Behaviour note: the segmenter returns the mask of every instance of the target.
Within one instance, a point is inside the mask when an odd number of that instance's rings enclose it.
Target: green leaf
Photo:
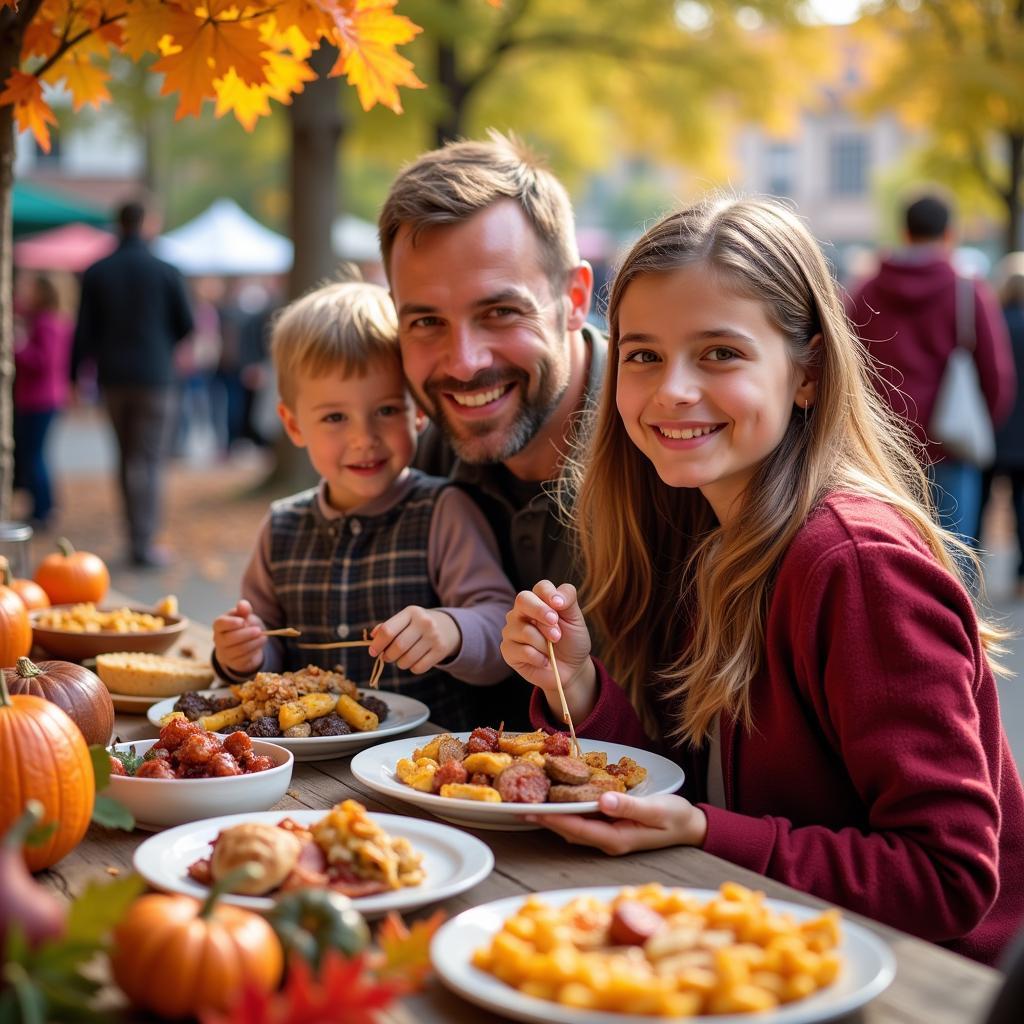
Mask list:
[[[66,941],[99,944],[123,915],[129,905],[145,888],[144,880],[136,874],[108,883],[92,883],[72,902],[67,922]]]
[[[108,785],[110,776],[110,764],[109,759],[110,753],[102,745],[94,744],[89,747],[95,780],[95,785],[98,792]]]
[[[30,847],[41,846],[46,843],[58,828],[59,822],[54,821],[47,823],[43,823],[32,829],[25,838],[24,845]]]
[[[3,966],[2,979],[13,991],[14,1000],[0,1008],[0,1021],[19,1021],[23,1024],[46,1024],[47,1018],[46,1000],[23,965],[14,962]]]
[[[125,831],[132,831],[135,826],[135,820],[131,813],[122,805],[111,797],[104,794],[97,794],[95,801],[91,820],[95,823],[104,827],[121,829]]]

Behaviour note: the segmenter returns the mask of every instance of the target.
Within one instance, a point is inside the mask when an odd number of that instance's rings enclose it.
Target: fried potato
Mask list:
[[[600,751],[594,751],[583,754],[583,761],[592,768],[599,769],[604,769],[607,764],[607,756],[606,752]]]
[[[308,721],[325,716],[335,710],[337,699],[335,695],[327,692],[307,694],[295,700],[284,703],[279,709],[278,716],[280,728],[284,731]]]
[[[454,738],[447,734],[442,734],[434,737],[422,747],[416,748],[413,752],[412,756],[414,760],[418,760],[422,758],[429,758],[440,763],[439,751],[442,741]]]
[[[498,741],[499,750],[512,755],[522,755],[530,752],[543,750],[546,737],[546,733],[540,730],[529,733],[503,735]]]
[[[354,729],[361,732],[377,730],[379,724],[379,720],[377,715],[362,706],[345,693],[336,699],[336,712]]]
[[[434,776],[438,768],[437,762],[427,758],[420,758],[415,761],[404,758],[397,762],[395,773],[399,781],[417,790],[425,792],[432,792]]]
[[[632,789],[647,779],[647,769],[639,765],[634,759],[624,756],[614,764],[608,765],[606,769],[607,773],[622,780],[627,789]]]
[[[473,800],[483,802],[502,802],[502,798],[494,787],[471,784],[450,783],[441,786],[440,793],[442,797]]]
[[[507,753],[485,752],[479,752],[468,755],[462,762],[469,775],[479,771],[492,777],[498,774],[512,763],[512,755]]]
[[[214,732],[231,725],[239,724],[245,720],[246,716],[242,705],[225,709],[212,715],[200,717],[199,722],[206,731]]]

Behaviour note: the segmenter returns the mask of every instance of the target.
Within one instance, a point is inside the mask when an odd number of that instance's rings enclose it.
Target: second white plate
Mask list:
[[[524,815],[539,813],[550,814],[584,814],[597,812],[597,802],[527,804],[519,803],[493,803],[445,797],[416,790],[399,781],[395,775],[395,767],[399,759],[411,757],[413,750],[425,744],[431,737],[404,738],[375,746],[358,753],[351,763],[351,769],[356,778],[377,791],[427,809],[436,816],[457,824],[486,829],[515,830],[532,829],[538,827],[521,820]],[[678,765],[664,757],[649,751],[609,742],[579,738],[583,752],[605,751],[611,763],[627,755],[648,770],[648,779],[630,791],[633,796],[645,796],[675,792],[684,782],[684,773]],[[464,742],[470,733],[454,733]]]
[[[379,916],[391,910],[406,911],[446,899],[470,889],[488,876],[494,865],[493,853],[483,842],[459,830],[429,820],[372,812],[368,816],[393,836],[406,838],[422,856],[426,878],[421,885],[355,899],[352,904],[365,916]],[[187,874],[189,865],[209,854],[212,843],[223,829],[242,823],[276,824],[288,817],[306,827],[322,819],[328,811],[312,810],[283,811],[279,810],[210,818],[178,826],[148,838],[137,847],[133,859],[134,867],[149,884],[164,891],[185,894],[204,900],[209,891],[195,882]],[[269,910],[273,905],[273,898],[225,894],[223,902],[259,911]]]
[[[291,751],[297,761],[312,761],[343,757],[388,738],[411,730],[426,721],[429,716],[429,709],[424,703],[404,695],[387,691],[373,691],[373,695],[384,701],[389,706],[389,715],[376,731],[368,732],[355,732],[341,736],[310,737],[306,738],[268,737],[270,741]],[[159,728],[160,719],[172,711],[179,697],[170,697],[152,706],[147,713],[148,720]],[[198,691],[202,696],[224,696],[224,689]]]

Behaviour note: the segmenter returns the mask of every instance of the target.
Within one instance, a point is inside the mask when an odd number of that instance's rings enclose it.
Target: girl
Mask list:
[[[668,216],[637,241],[615,280],[609,304],[609,371],[586,458],[570,481],[585,571],[587,607],[607,653],[607,667],[590,656],[590,637],[573,587],[544,581],[519,594],[503,634],[502,652],[510,666],[536,686],[531,713],[539,726],[561,721],[545,644],[552,639],[572,716],[583,736],[664,749],[687,767],[687,795],[639,799],[608,792],[599,805],[610,821],[578,817],[536,818],[565,837],[615,854],[676,844],[691,845],[984,961],[993,961],[1024,915],[1024,792],[1002,731],[991,661],[1000,634],[977,617],[949,550],[968,552],[934,524],[926,482],[907,436],[869,385],[864,352],[852,336],[822,254],[799,220],[768,200],[719,200]]]

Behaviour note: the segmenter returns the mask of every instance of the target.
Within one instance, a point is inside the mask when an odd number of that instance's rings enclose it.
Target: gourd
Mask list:
[[[323,955],[330,949],[339,951],[347,958],[354,957],[365,949],[370,941],[369,929],[364,918],[355,908],[349,898],[339,893],[320,888],[298,889],[280,897],[267,917],[285,948],[301,957],[315,969],[319,969]]]
[[[65,907],[54,895],[31,878],[22,856],[21,848],[28,833],[41,822],[44,810],[37,800],[29,800],[25,810],[0,840],[0,906],[0,950],[5,949],[8,935],[16,928],[20,929],[30,946],[34,947],[62,935],[65,925]]]
[[[106,746],[110,740],[114,725],[114,709],[108,689],[96,674],[77,664],[61,661],[42,661],[34,664],[28,657],[19,657],[15,668],[3,670],[11,694],[31,694],[49,700],[64,710],[80,729],[87,743]]]
[[[46,593],[53,604],[100,602],[105,597],[110,585],[109,572],[104,562],[97,555],[82,551],[76,551],[66,538],[61,538],[57,541],[58,551],[47,555],[37,568],[34,579]]]
[[[216,903],[223,892],[239,881],[239,872],[231,872],[215,885],[204,903],[184,895],[148,894],[135,901],[114,930],[110,962],[114,978],[134,1007],[170,1019],[228,1010],[245,984],[269,993],[277,987],[283,971],[284,957],[281,945],[269,924],[259,915],[237,907]]]
[[[24,850],[26,865],[33,872],[47,868],[58,861],[81,841],[89,825],[95,797],[95,779],[87,745],[79,728],[56,704],[37,696],[25,694],[10,695],[4,674],[0,673],[0,830],[5,831],[19,818],[27,801],[34,798],[43,805],[43,821],[57,823],[57,828],[45,843]]]
[[[32,629],[25,604],[15,591],[0,584],[0,667],[14,665],[18,658],[28,654],[32,644]]]
[[[12,590],[19,596],[29,612],[38,609],[49,607],[51,602],[45,591],[34,580],[14,577],[7,559],[0,556],[0,583]]]

